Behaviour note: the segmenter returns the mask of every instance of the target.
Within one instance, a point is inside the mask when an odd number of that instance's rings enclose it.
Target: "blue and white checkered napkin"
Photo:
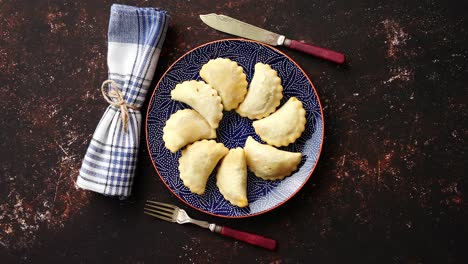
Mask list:
[[[109,72],[108,78],[112,84],[112,89],[117,88],[121,90],[123,99],[128,106],[128,122],[126,131],[122,125],[122,109],[112,105],[108,106],[94,133],[84,158],[76,183],[78,187],[107,195],[125,197],[130,195],[136,167],[140,137],[141,115],[140,111],[132,109],[141,107],[144,102],[149,86],[153,77],[169,22],[169,17],[165,11],[152,8],[140,8],[114,4],[111,8],[111,12],[108,33],[108,55],[107,59]]]

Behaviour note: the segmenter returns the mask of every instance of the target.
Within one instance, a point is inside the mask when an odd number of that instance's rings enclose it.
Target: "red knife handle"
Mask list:
[[[292,49],[300,51],[311,55],[331,61],[339,64],[343,64],[345,61],[345,55],[341,53],[323,48],[302,42],[299,41],[286,39],[284,42],[284,45]]]
[[[220,227],[219,233],[224,236],[230,237],[235,239],[241,241],[254,245],[265,248],[271,250],[275,250],[276,248],[276,241],[272,239],[258,235],[245,232],[229,228],[230,227]]]

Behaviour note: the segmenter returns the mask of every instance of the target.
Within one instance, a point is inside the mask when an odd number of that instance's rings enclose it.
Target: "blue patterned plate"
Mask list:
[[[323,141],[324,124],[321,106],[316,92],[313,85],[304,72],[294,61],[281,52],[269,46],[257,42],[238,39],[228,39],[208,43],[191,50],[175,62],[166,72],[160,80],[154,91],[148,108],[146,128],[147,145],[153,164],[165,185],[181,200],[194,208],[212,215],[224,217],[247,217],[264,213],[280,205],[292,197],[304,185],[311,175],[318,161]],[[170,99],[170,92],[178,83],[188,80],[201,80],[199,72],[203,64],[218,57],[229,58],[242,66],[250,83],[254,73],[254,65],[259,62],[268,64],[277,71],[284,87],[282,105],[293,95],[303,102],[307,117],[306,129],[300,138],[293,144],[282,148],[289,151],[302,152],[303,156],[299,169],[292,175],[281,181],[265,181],[256,177],[249,170],[248,177],[248,194],[249,206],[245,208],[239,208],[226,201],[220,193],[215,183],[215,172],[210,176],[204,195],[192,194],[183,184],[179,177],[178,162],[180,150],[175,155],[165,148],[162,136],[166,120],[175,112],[188,106]],[[217,132],[217,142],[222,142],[227,148],[243,147],[247,136],[254,136],[255,140],[260,140],[254,131],[251,120],[241,117],[233,111],[225,112]]]

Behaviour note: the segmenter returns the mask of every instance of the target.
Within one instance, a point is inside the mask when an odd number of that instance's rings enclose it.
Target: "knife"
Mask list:
[[[199,15],[202,21],[209,26],[217,30],[227,33],[245,38],[254,40],[274,46],[280,45],[296,50],[327,60],[340,64],[345,63],[345,55],[341,53],[295,40],[289,39],[282,35],[272,32],[266,30],[224,15],[213,14]]]

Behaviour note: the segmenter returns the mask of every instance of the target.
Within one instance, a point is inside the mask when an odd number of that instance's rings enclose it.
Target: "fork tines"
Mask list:
[[[144,213],[160,219],[172,222],[175,222],[177,210],[179,208],[173,205],[154,201],[148,200],[147,201],[146,205],[145,203]]]

